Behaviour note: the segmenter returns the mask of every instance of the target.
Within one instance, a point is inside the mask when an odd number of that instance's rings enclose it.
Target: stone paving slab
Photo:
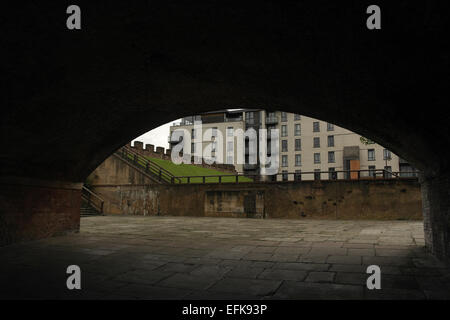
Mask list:
[[[423,247],[423,223],[416,221],[344,221],[174,217],[102,216],[81,219],[81,233],[0,247],[0,299],[235,299],[450,299],[450,267],[430,255]],[[66,286],[66,267],[73,264],[80,266],[82,273],[82,290],[68,290]],[[381,290],[367,290],[367,267],[374,264],[381,268]]]

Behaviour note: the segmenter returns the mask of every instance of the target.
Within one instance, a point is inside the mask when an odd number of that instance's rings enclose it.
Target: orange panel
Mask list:
[[[350,160],[350,169],[351,171],[356,170],[360,170],[360,160]],[[358,172],[351,172],[350,177],[352,179],[358,179]]]

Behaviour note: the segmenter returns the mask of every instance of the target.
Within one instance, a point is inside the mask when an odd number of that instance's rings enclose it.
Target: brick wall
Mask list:
[[[10,185],[2,184],[0,187],[0,246],[22,241],[34,240],[47,237],[64,234],[68,232],[78,232],[80,224],[80,216],[81,190],[51,187],[23,185]]]
[[[132,186],[100,185],[95,186],[94,190],[108,200],[105,209],[106,213],[117,214],[201,216],[244,217],[250,216],[272,218],[305,219],[365,219],[388,220],[405,219],[422,220],[422,206],[420,186],[416,179],[402,179],[400,180],[335,181],[310,181],[278,183],[246,183],[236,184],[232,183],[216,184]]]

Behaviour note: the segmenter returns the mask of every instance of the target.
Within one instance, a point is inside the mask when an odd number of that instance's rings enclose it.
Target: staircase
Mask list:
[[[180,182],[180,179],[175,177],[174,175],[156,163],[145,157],[141,155],[127,146],[123,146],[113,154],[146,176],[153,181],[159,184]]]
[[[91,216],[95,216],[102,215],[102,214],[98,212],[95,208],[83,202],[81,206],[80,213],[81,217]]]
[[[91,190],[84,186],[83,185],[82,192],[82,202],[80,210],[80,213],[81,217],[103,215],[103,209],[104,201],[101,197],[96,194]]]

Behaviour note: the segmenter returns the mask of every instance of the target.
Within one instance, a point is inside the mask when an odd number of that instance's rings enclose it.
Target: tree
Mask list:
[[[367,138],[361,136],[360,139],[361,143],[367,145],[372,144],[376,143],[375,142]]]

